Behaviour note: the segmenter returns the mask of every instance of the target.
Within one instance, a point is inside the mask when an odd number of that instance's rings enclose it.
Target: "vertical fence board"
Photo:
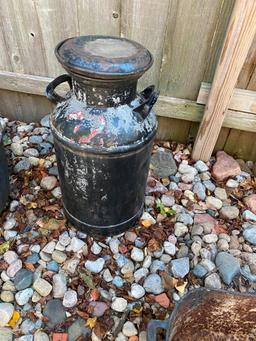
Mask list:
[[[159,1],[151,0],[121,0],[121,36],[138,41],[150,50],[154,58],[154,63],[150,70],[142,78],[140,82],[141,87],[147,86],[151,84],[156,84],[158,87],[158,81],[161,63],[163,46],[168,14],[169,4],[169,0],[163,0]]]
[[[79,34],[84,35],[88,35],[93,34],[119,36],[120,34],[120,20],[121,22],[120,1],[122,0],[77,0],[77,16],[79,28]]]
[[[75,0],[39,0],[35,2],[37,14],[42,32],[42,45],[45,52],[45,56],[47,71],[47,75],[53,77],[58,75],[63,72],[63,70],[59,63],[58,63],[54,54],[54,49],[58,42],[62,40],[79,34],[78,28],[77,15],[77,8]]]
[[[203,0],[170,0],[170,5],[167,32],[165,40],[160,80],[160,88],[163,95],[166,95],[195,100],[198,92],[205,71],[207,58],[216,27],[222,2],[224,0]]]

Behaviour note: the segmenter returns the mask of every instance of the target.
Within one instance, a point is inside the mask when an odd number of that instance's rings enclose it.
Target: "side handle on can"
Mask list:
[[[148,323],[147,334],[147,341],[157,341],[157,333],[158,329],[165,329],[167,333],[168,330],[169,322],[168,320],[152,320]],[[165,340],[166,341],[167,341],[166,337]]]
[[[137,113],[144,119],[148,116],[152,108],[158,99],[159,93],[158,91],[155,91],[155,87],[156,86],[152,85],[146,88],[139,94],[142,99],[142,102],[140,103],[141,104],[132,110]]]
[[[63,74],[54,79],[54,80],[47,85],[46,90],[46,95],[49,100],[55,104],[56,104],[64,100],[65,98],[62,97],[55,92],[55,88],[62,83],[67,82],[68,82],[70,89],[72,88],[72,81],[71,76],[67,74]]]

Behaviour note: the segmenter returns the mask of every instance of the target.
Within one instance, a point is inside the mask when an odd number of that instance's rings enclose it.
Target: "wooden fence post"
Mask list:
[[[216,69],[210,93],[206,104],[203,118],[200,125],[192,154],[193,159],[198,160],[200,159],[205,161],[209,160],[220,132],[226,111],[240,72],[242,68],[256,31],[256,0],[236,0],[227,30],[221,53]]]

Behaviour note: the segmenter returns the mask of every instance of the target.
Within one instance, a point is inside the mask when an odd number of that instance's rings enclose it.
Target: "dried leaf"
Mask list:
[[[15,310],[13,313],[11,320],[8,322],[7,326],[14,327],[20,318],[20,314],[19,312]]]
[[[97,317],[92,317],[94,318],[88,318],[87,321],[86,326],[87,326],[92,329],[92,327],[93,329],[97,321]]]
[[[184,294],[185,289],[188,283],[189,282],[183,281],[185,282],[181,281],[177,281],[177,284],[175,286],[176,290],[182,294]]]
[[[169,290],[169,289],[173,289],[177,283],[178,280],[173,277],[166,272],[162,272],[161,274],[160,272],[161,280],[162,287]]]
[[[141,223],[143,226],[147,228],[151,226],[152,225],[152,221],[150,220],[144,219],[146,220],[142,220]]]
[[[92,275],[87,269],[82,269],[79,273],[81,279],[88,288],[93,289],[95,288],[95,286]]]
[[[149,240],[148,245],[148,250],[152,252],[154,252],[160,250],[160,246],[158,241],[155,239],[153,238]]]
[[[7,251],[9,250],[10,246],[10,240],[3,242],[0,246],[0,255],[2,255]]]
[[[97,301],[99,298],[99,293],[97,289],[95,288],[91,291],[90,295],[91,301]]]
[[[137,305],[133,306],[132,312],[133,312],[138,315],[141,314],[142,310],[143,312],[143,307],[139,305],[135,304]]]
[[[37,208],[37,203],[35,202],[30,202],[29,204],[28,202],[27,208],[29,209],[33,209]]]
[[[55,204],[51,205],[43,207],[44,210],[48,212],[49,211],[56,212],[54,211],[59,211],[60,209],[59,205],[58,204]]]

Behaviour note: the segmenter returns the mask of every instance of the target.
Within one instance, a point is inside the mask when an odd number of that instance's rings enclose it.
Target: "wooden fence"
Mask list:
[[[186,142],[194,139],[204,110],[204,105],[196,103],[201,82],[211,82],[213,77],[229,20],[235,0],[38,0],[0,0],[0,112],[8,117],[28,121],[37,120],[51,110],[52,106],[44,97],[44,90],[49,79],[64,72],[54,56],[54,47],[59,41],[71,36],[91,34],[103,34],[127,37],[139,41],[151,51],[155,60],[154,65],[140,81],[141,88],[154,83],[159,88],[161,95],[156,108],[159,119],[159,138]],[[256,115],[250,120],[240,119],[235,115],[226,117],[216,145],[217,150],[223,148],[236,156],[256,160]],[[256,38],[255,38],[237,83],[237,87],[250,90],[256,90]]]

